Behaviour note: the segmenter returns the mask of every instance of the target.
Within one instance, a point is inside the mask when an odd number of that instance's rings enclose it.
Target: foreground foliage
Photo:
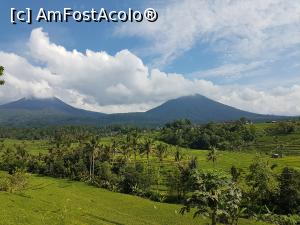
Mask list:
[[[201,172],[195,171],[191,178],[193,179],[193,191],[191,197],[188,198],[185,203],[185,207],[181,208],[181,213],[190,212],[191,208],[196,208],[196,211],[194,213],[194,217],[203,215],[211,218],[211,224],[216,225],[218,221],[228,224],[233,225],[237,224],[242,212],[241,206],[242,194],[240,189],[226,176],[219,173],[213,171],[205,172]]]

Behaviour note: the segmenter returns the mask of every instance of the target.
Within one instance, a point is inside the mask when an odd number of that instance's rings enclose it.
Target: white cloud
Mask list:
[[[109,55],[105,52],[95,52],[87,49],[84,54],[75,50],[69,51],[63,47],[50,42],[48,35],[40,28],[33,30],[28,43],[29,53],[33,61],[38,61],[43,67],[32,65],[29,61],[22,57],[12,53],[1,52],[0,57],[1,63],[5,66],[7,74],[7,83],[6,87],[2,88],[2,93],[12,90],[10,94],[5,98],[8,100],[16,96],[29,95],[42,96],[41,87],[45,86],[45,95],[56,95],[77,105],[79,103],[86,107],[92,104],[97,109],[102,109],[106,112],[115,112],[115,110],[129,111],[142,110],[148,109],[151,106],[156,105],[170,98],[178,97],[185,94],[196,93],[197,89],[196,85],[192,82],[185,79],[182,75],[172,74],[166,74],[157,70],[149,70],[138,57],[127,50],[123,50],[119,52],[114,56]],[[81,103],[75,99],[82,98]],[[17,92],[13,88],[17,89]]]
[[[163,6],[159,6],[159,19],[154,23],[128,24],[117,28],[116,33],[125,36],[137,36],[148,40],[150,43],[149,49],[145,49],[157,58],[157,65],[164,65],[170,62],[180,55],[189,50],[197,43],[204,43],[208,44],[216,51],[223,53],[224,57],[252,60],[256,60],[276,57],[279,54],[288,49],[290,52],[296,50],[294,47],[300,44],[300,1],[289,0],[198,0],[177,0],[173,1],[169,1]]]
[[[262,62],[254,62],[247,64],[242,64],[244,63],[238,64],[227,64],[220,66],[219,67],[203,71],[195,72],[191,74],[194,77],[202,78],[215,77],[236,77],[241,75],[241,74],[255,70],[262,66],[263,66],[264,62],[260,61]]]
[[[2,102],[14,100],[18,98],[29,96],[43,97],[56,96],[75,106],[91,110],[95,110],[109,113],[114,112],[144,111],[158,105],[167,100],[181,96],[199,93],[218,101],[243,109],[261,113],[293,115],[300,115],[300,108],[297,103],[300,102],[300,86],[296,85],[287,88],[280,87],[266,91],[260,91],[246,86],[221,86],[202,79],[189,80],[180,74],[170,73],[165,73],[157,69],[150,69],[144,65],[141,59],[127,50],[122,50],[113,56],[103,52],[95,52],[87,49],[85,53],[78,52],[77,50],[69,51],[62,46],[52,43],[49,39],[48,35],[39,28],[32,31],[28,44],[30,60],[13,53],[0,52],[0,62],[5,66],[6,76],[6,85],[0,88],[0,98]],[[38,64],[31,63],[30,61],[39,62]],[[242,65],[239,70],[243,69]]]
[[[9,100],[13,99],[17,96],[37,95],[41,97],[48,97],[54,94],[53,90],[49,82],[55,85],[57,78],[56,76],[51,76],[51,73],[46,69],[45,69],[31,65],[26,59],[15,54],[11,53],[0,52],[0,61],[3,66],[5,66],[5,77],[6,84],[1,88],[0,93],[1,99]]]

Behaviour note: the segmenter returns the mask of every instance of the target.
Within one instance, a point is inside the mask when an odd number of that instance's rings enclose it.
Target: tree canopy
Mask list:
[[[4,73],[4,67],[2,66],[0,66],[0,77],[1,78],[2,75],[3,77]],[[0,85],[3,85],[5,83],[4,80],[2,80],[0,79]]]

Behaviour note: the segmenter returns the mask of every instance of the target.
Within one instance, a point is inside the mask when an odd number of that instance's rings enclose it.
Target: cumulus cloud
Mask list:
[[[155,56],[157,61],[156,65],[162,66],[169,63],[176,58],[192,48],[195,44],[200,43],[208,44],[216,51],[228,58],[251,60],[256,60],[270,58],[275,58],[280,54],[287,50],[294,51],[296,46],[300,44],[300,2],[293,0],[196,0],[177,0],[173,1],[168,1],[162,6],[158,6],[159,18],[156,23],[128,24],[117,28],[116,33],[119,35],[140,37],[148,40],[151,43],[146,51]]]
[[[3,66],[5,66],[5,78],[6,84],[1,88],[0,93],[1,99],[9,100],[13,99],[17,96],[24,96],[33,95],[43,97],[51,97],[54,93],[50,83],[54,84],[57,77],[51,75],[51,73],[45,68],[37,67],[30,64],[26,59],[15,54],[11,53],[0,52],[0,61]]]
[[[241,86],[222,86],[203,79],[187,79],[181,74],[163,72],[157,69],[149,69],[141,59],[128,50],[123,50],[113,55],[103,52],[96,52],[88,49],[83,53],[76,50],[69,51],[64,47],[51,42],[47,34],[40,27],[33,30],[27,44],[30,57],[26,58],[13,53],[0,52],[0,61],[6,68],[6,85],[0,88],[0,95],[2,103],[28,96],[33,96],[43,98],[55,96],[77,107],[109,113],[118,112],[145,111],[170,99],[198,93],[223,103],[254,112],[274,114],[300,115],[300,107],[295,103],[300,102],[300,85],[289,87],[279,87],[272,90],[263,91]]]
[[[92,104],[96,109],[101,109],[106,112],[118,110],[127,111],[145,110],[164,101],[169,98],[174,98],[185,94],[196,93],[198,89],[194,83],[177,74],[167,74],[157,70],[150,70],[143,63],[141,59],[127,50],[123,50],[112,56],[104,52],[95,52],[87,49],[85,53],[78,52],[77,50],[69,51],[62,46],[52,43],[49,39],[48,35],[40,28],[33,30],[27,44],[31,60],[38,65],[34,65],[25,58],[12,53],[1,52],[0,57],[1,63],[5,66],[7,74],[7,86],[2,90],[2,94],[6,93],[6,99],[10,99],[16,96],[29,95],[29,94],[40,97],[45,96],[56,95],[68,100],[77,105],[80,104],[90,108]],[[44,91],[39,91],[42,87]]]
[[[239,76],[244,73],[253,71],[259,68],[264,65],[264,62],[260,61],[262,62],[254,62],[247,64],[242,63],[238,64],[227,64],[220,66],[216,68],[210,69],[208,70],[195,72],[191,74],[192,76],[197,77],[205,78],[212,77],[235,77]]]

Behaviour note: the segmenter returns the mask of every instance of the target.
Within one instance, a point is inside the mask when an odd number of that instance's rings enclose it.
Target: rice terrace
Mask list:
[[[300,59],[299,18],[300,2],[291,0],[243,0],[213,1],[209,0],[135,1],[51,1],[19,2],[4,0],[0,7],[0,225],[194,225],[300,225]]]

